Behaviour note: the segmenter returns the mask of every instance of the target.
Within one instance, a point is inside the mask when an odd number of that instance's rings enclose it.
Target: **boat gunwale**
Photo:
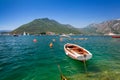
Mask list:
[[[79,48],[84,50],[83,51],[87,52],[87,54],[92,55],[88,50],[86,50],[86,49],[80,46],[76,45],[76,44],[70,44],[70,43],[68,43],[64,45],[64,48],[65,50],[68,50],[66,47],[68,44],[73,45]],[[83,55],[83,54],[80,54],[80,55]],[[69,51],[71,51],[69,50]],[[79,54],[79,53],[78,54]]]
[[[68,54],[68,56],[74,58],[72,59],[80,60],[80,61],[87,60],[91,58],[92,58],[92,54],[87,50],[84,48],[80,46],[75,44],[68,43],[64,45],[64,49],[67,56]],[[82,54],[78,54],[77,51],[74,55],[73,52],[71,52],[66,49],[66,45],[68,45],[68,44],[76,46],[79,48],[81,48],[89,54],[84,55]],[[84,56],[84,60],[83,58]],[[81,59],[80,58],[81,56]],[[85,57],[86,57],[86,58],[85,59]]]

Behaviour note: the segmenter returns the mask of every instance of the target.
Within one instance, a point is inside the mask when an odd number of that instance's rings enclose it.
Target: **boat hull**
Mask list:
[[[112,38],[120,38],[120,36],[112,36]]]
[[[73,59],[82,61],[91,59],[92,58],[92,54],[88,51],[82,47],[78,46],[79,45],[71,44],[68,43],[64,45],[64,49],[67,56],[71,57]],[[80,54],[74,51],[67,50],[66,47],[68,45],[72,45],[76,46],[76,47],[81,49],[85,52],[88,54]]]

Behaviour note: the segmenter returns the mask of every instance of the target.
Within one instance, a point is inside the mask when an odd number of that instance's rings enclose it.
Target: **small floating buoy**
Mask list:
[[[61,39],[60,37],[60,41],[63,41],[62,37]]]
[[[55,42],[55,39],[52,39],[53,42]]]
[[[50,48],[54,47],[53,46],[53,43],[52,42],[49,44]]]
[[[37,39],[33,39],[33,42],[37,42]]]

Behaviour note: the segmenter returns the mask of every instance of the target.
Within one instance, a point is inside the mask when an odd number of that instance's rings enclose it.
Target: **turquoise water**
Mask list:
[[[87,68],[88,73],[93,73],[95,74],[105,72],[120,73],[120,39],[114,39],[110,37],[106,36],[72,36],[72,38],[89,38],[86,40],[74,40],[64,39],[61,41],[60,42],[59,36],[21,36],[17,37],[9,36],[0,36],[0,80],[60,80],[60,73],[58,69],[58,64],[59,64],[63,74],[68,77],[75,77],[70,79],[73,80],[79,80],[81,79],[76,79],[75,75],[85,75],[85,71],[83,63],[79,61],[74,60],[65,55],[65,53],[63,47],[65,43],[74,43],[79,45],[85,48],[90,51],[93,55],[92,59],[86,62]],[[49,46],[50,42],[53,42],[53,48],[50,48]],[[33,42],[33,39],[37,39],[37,42]],[[55,42],[51,41],[55,38]],[[94,77],[92,77],[93,79],[91,80],[94,80]]]

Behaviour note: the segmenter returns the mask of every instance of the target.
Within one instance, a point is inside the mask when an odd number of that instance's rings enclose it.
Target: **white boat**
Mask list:
[[[61,38],[70,38],[70,36],[65,34],[60,35]]]
[[[23,32],[23,35],[26,35],[26,32]]]
[[[29,33],[23,32],[24,37],[25,36],[30,34]]]
[[[92,54],[87,50],[86,49],[75,44],[72,44],[68,43],[64,45],[64,49],[66,54],[67,55],[72,58],[78,60],[83,61],[88,60],[92,58]]]

